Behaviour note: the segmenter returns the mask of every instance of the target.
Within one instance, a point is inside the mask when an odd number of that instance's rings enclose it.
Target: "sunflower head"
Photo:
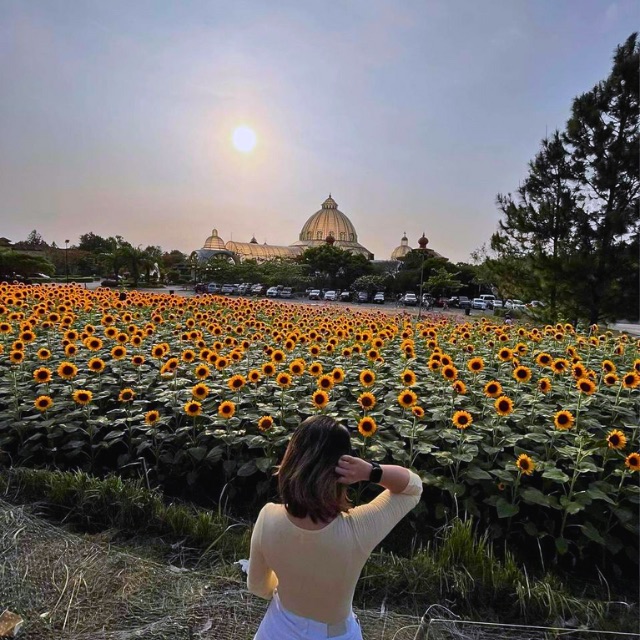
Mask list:
[[[74,401],[78,404],[84,406],[90,403],[92,399],[92,392],[89,390],[75,390],[72,395]]]
[[[590,379],[585,377],[577,380],[576,384],[576,388],[582,393],[586,395],[591,395],[596,391],[596,386],[594,382]]]
[[[149,410],[145,415],[145,423],[151,426],[156,424],[159,420],[160,419],[160,415],[158,411],[156,410]]]
[[[133,389],[129,388],[125,388],[120,391],[118,398],[119,402],[132,402],[135,397],[135,393]]]
[[[617,450],[621,450],[625,448],[627,443],[627,439],[623,432],[615,429],[608,433],[606,440],[609,448]]]
[[[222,417],[226,419],[232,418],[235,413],[236,407],[235,403],[231,401],[223,401],[218,408],[218,414]]]
[[[635,370],[631,370],[622,376],[622,387],[629,389],[634,389],[640,386],[640,375]]]
[[[521,454],[518,458],[515,463],[516,466],[520,471],[523,475],[532,475],[536,465],[533,459],[526,454]]]
[[[412,408],[412,413],[416,418],[420,419],[424,417],[425,413],[424,409],[418,405],[414,405]]]
[[[544,394],[548,393],[551,389],[552,387],[551,382],[548,378],[544,377],[546,378],[541,378],[538,382],[538,388],[540,392]]]
[[[397,398],[398,403],[404,408],[407,409],[413,406],[417,401],[417,394],[410,389],[405,389],[400,392]]]
[[[453,365],[450,364],[442,366],[441,375],[446,379],[450,381],[456,380],[458,375],[458,370]]]
[[[501,396],[496,399],[494,404],[496,412],[501,416],[505,416],[510,415],[513,411],[513,400],[506,396]]]
[[[467,429],[473,422],[473,417],[469,412],[465,411],[458,411],[454,413],[452,419],[453,425],[457,428],[463,430]]]
[[[77,373],[77,369],[76,365],[70,362],[65,361],[60,364],[57,370],[58,375],[62,378],[69,380],[75,377]]]
[[[570,411],[566,410],[561,410],[556,413],[554,417],[554,424],[558,430],[567,430],[571,429],[575,420],[574,416]]]
[[[44,367],[40,367],[34,371],[33,376],[34,380],[38,383],[47,383],[51,381],[52,377],[52,373],[49,369]]]
[[[467,364],[467,368],[473,373],[477,373],[481,372],[484,368],[484,360],[480,357],[474,357],[469,360]]]
[[[376,377],[375,373],[369,369],[364,369],[359,375],[359,380],[362,386],[366,387],[370,387],[375,383]]]
[[[268,415],[265,415],[260,418],[258,422],[258,429],[263,432],[265,432],[272,428],[274,424],[274,421],[272,417]]]
[[[460,380],[456,380],[453,384],[452,387],[453,389],[457,394],[464,395],[467,393],[467,388],[464,382]]]
[[[36,409],[42,412],[46,411],[53,406],[53,401],[50,396],[45,395],[41,395],[36,398],[34,402],[34,405]]]
[[[91,358],[87,364],[88,368],[93,372],[98,373],[102,372],[106,366],[105,362],[99,358]]]
[[[485,384],[484,389],[484,393],[489,397],[499,397],[502,393],[502,386],[499,381],[490,381]]]
[[[201,403],[194,400],[192,400],[185,403],[184,408],[185,413],[190,416],[194,417],[200,415],[202,410]]]
[[[246,383],[246,379],[241,374],[236,374],[230,378],[227,382],[228,387],[233,391],[239,391]]]
[[[333,378],[329,375],[322,375],[317,379],[317,384],[319,388],[324,390],[328,390],[332,388],[334,384]]]
[[[369,416],[365,416],[359,421],[358,426],[358,430],[361,435],[366,438],[373,436],[377,430],[377,425],[374,419]]]
[[[277,375],[276,380],[277,384],[284,389],[290,387],[292,383],[292,378],[290,374],[286,372],[282,372]]]
[[[358,398],[358,402],[363,409],[367,411],[373,408],[376,404],[376,398],[373,393],[367,392],[363,392]]]
[[[203,383],[198,383],[192,387],[192,396],[197,399],[201,400],[207,397],[210,391],[208,386]]]
[[[312,403],[316,408],[321,409],[325,408],[329,401],[329,395],[323,389],[318,389],[312,393],[311,399]]]
[[[249,381],[255,384],[255,383],[259,382],[261,376],[261,372],[257,369],[251,369],[247,375]]]
[[[636,472],[640,471],[640,452],[635,452],[628,455],[625,460],[625,466],[631,470],[629,471]]]

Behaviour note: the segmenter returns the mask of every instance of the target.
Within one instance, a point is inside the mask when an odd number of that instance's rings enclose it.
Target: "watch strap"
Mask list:
[[[369,461],[372,467],[369,478],[369,482],[375,483],[379,483],[382,477],[383,472],[381,467],[379,463],[373,461]]]

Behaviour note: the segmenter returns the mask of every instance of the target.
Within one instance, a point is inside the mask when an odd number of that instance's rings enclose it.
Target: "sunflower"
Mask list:
[[[545,352],[542,352],[537,355],[535,360],[538,365],[542,367],[548,367],[552,365],[553,359],[551,355]]]
[[[241,374],[236,374],[230,378],[227,382],[228,387],[233,391],[239,391],[243,388],[246,383],[246,379]]]
[[[377,425],[374,419],[369,416],[365,416],[359,421],[358,426],[358,430],[360,434],[366,438],[373,436],[377,430]]]
[[[580,362],[575,362],[571,368],[573,377],[577,380],[587,377],[587,370],[585,366]]]
[[[331,372],[330,374],[333,379],[334,383],[339,383],[343,382],[345,377],[345,373],[343,369],[339,367],[335,367]]]
[[[419,419],[423,417],[424,417],[425,413],[424,409],[421,407],[417,405],[416,405],[412,407],[412,413],[415,417]]]
[[[103,343],[101,339],[97,337],[94,336],[87,338],[84,342],[85,347],[91,351],[98,351],[103,347]]]
[[[468,361],[467,366],[470,371],[474,373],[480,373],[484,368],[484,360],[480,357],[474,357]]]
[[[516,461],[515,464],[522,474],[527,475],[532,475],[535,469],[536,465],[532,458],[525,454],[521,454]]]
[[[119,345],[114,347],[111,350],[111,354],[114,359],[119,360],[125,357],[127,353],[127,351],[125,347]]]
[[[53,401],[51,397],[46,395],[42,395],[35,398],[34,405],[36,409],[42,412],[46,411],[54,405]]]
[[[271,362],[267,362],[262,365],[262,372],[266,377],[270,377],[274,375],[276,370],[275,365]]]
[[[542,393],[546,394],[550,391],[552,387],[550,379],[545,377],[546,378],[541,378],[538,382],[538,390]]]
[[[249,381],[255,384],[260,380],[261,374],[259,370],[257,369],[253,369],[248,372],[247,377]]]
[[[591,395],[596,391],[596,386],[594,382],[588,378],[582,378],[576,381],[576,385],[577,389],[582,393],[586,395]]]
[[[444,378],[450,381],[456,380],[457,378],[458,372],[457,368],[452,365],[444,365],[441,370],[441,373]]]
[[[619,379],[616,373],[608,373],[603,377],[604,382],[607,386],[611,386],[616,384],[617,383]]]
[[[33,377],[36,382],[41,383],[47,383],[51,381],[52,377],[52,373],[50,369],[44,367],[40,367],[33,372]]]
[[[152,347],[151,352],[152,357],[157,358],[155,359],[160,359],[164,357],[166,351],[165,350],[164,345],[161,344],[157,344]]]
[[[10,352],[10,362],[13,364],[19,364],[23,362],[25,357],[25,355],[23,351],[19,350],[14,350]]]
[[[76,375],[78,370],[75,364],[67,361],[63,361],[59,366],[57,370],[58,375],[62,378],[68,380],[73,379]]]
[[[132,356],[131,361],[134,366],[140,366],[144,364],[145,360],[144,356],[137,354],[139,355],[136,355]]]
[[[277,363],[281,363],[285,360],[286,356],[284,352],[281,350],[276,350],[271,354],[271,358],[273,362]]]
[[[210,391],[209,387],[203,383],[198,383],[191,388],[192,396],[200,400],[205,399],[209,395]]]
[[[210,374],[210,370],[208,366],[204,364],[200,364],[195,367],[194,373],[196,378],[200,380],[206,379]]]
[[[559,374],[563,374],[568,368],[570,364],[569,361],[563,358],[559,358],[552,362],[551,367],[555,373]]]
[[[376,377],[375,373],[369,369],[364,369],[359,375],[359,380],[361,385],[365,387],[370,387],[375,383]]]
[[[99,358],[91,358],[87,364],[88,368],[93,372],[98,373],[102,372],[106,366],[105,362]]]
[[[633,472],[640,471],[640,453],[635,452],[628,455],[625,460],[625,466],[629,468]]]
[[[525,366],[517,366],[513,371],[512,375],[516,381],[520,383],[524,382],[528,382],[531,378],[532,374],[531,370]]]
[[[358,398],[358,402],[362,408],[366,411],[371,409],[375,406],[377,401],[375,396],[369,392],[363,392]]]
[[[505,416],[510,415],[513,411],[513,400],[506,396],[499,396],[495,401],[494,406],[497,413],[501,416]]]
[[[222,417],[227,419],[232,418],[235,413],[236,407],[235,403],[231,401],[223,401],[218,408],[218,414]]]
[[[333,387],[334,383],[333,378],[329,375],[323,375],[318,378],[317,383],[318,387],[325,390],[329,390]]]
[[[502,347],[498,352],[498,357],[501,361],[505,362],[509,361],[513,358],[513,354],[512,350],[507,347]]]
[[[453,389],[457,394],[464,395],[467,393],[467,388],[464,382],[460,380],[456,380],[453,384],[452,387]]]
[[[606,439],[608,444],[608,447],[613,449],[620,450],[625,448],[627,443],[627,439],[623,432],[619,430],[614,429],[608,434]]]
[[[201,414],[202,410],[201,403],[195,400],[191,400],[186,402],[184,406],[184,410],[186,414],[190,416],[195,417]]]
[[[417,396],[415,392],[409,389],[405,389],[401,391],[397,397],[397,400],[400,405],[401,406],[406,409],[411,407],[416,404],[417,400]]]
[[[196,358],[196,354],[193,350],[189,349],[185,349],[181,354],[181,358],[184,362],[189,363],[193,362]]]
[[[371,349],[367,351],[367,358],[372,361],[376,361],[380,356],[380,354],[378,350],[374,349]],[[405,347],[405,354],[407,350]]]
[[[132,402],[135,397],[135,391],[130,388],[126,388],[121,390],[117,399],[121,402]]]
[[[562,430],[567,430],[571,429],[575,420],[574,416],[570,411],[566,410],[561,410],[556,413],[554,417],[554,423],[557,429]]]
[[[473,422],[473,417],[469,412],[465,411],[458,411],[453,414],[452,421],[455,427],[462,430],[467,429]]]
[[[286,372],[282,372],[277,375],[276,380],[277,384],[283,389],[289,388],[292,383],[292,376]]]
[[[489,397],[496,398],[502,394],[502,386],[499,381],[490,381],[485,384],[484,389],[484,393]]]
[[[145,413],[145,423],[152,426],[156,424],[159,420],[160,419],[160,415],[158,411],[156,410],[151,410]]]
[[[41,360],[47,360],[51,358],[51,353],[49,349],[45,348],[40,348],[37,352],[37,357]]]
[[[305,364],[304,360],[298,359],[299,360],[294,360],[290,363],[289,368],[290,373],[295,376],[299,376],[303,374],[305,370]]]
[[[92,392],[89,390],[75,390],[72,395],[74,401],[78,404],[84,406],[90,403],[92,399]]]
[[[329,395],[323,389],[318,389],[312,393],[311,399],[314,406],[319,409],[326,407],[329,401]]]
[[[629,389],[634,389],[640,386],[640,376],[635,370],[631,370],[622,376],[622,387]]]
[[[274,421],[272,417],[268,415],[265,415],[260,418],[258,422],[258,429],[263,432],[267,431],[273,427]]]

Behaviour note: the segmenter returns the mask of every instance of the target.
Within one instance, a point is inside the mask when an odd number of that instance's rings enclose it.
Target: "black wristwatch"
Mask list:
[[[369,461],[372,467],[369,478],[369,482],[379,483],[382,477],[383,471],[379,463],[373,461]]]

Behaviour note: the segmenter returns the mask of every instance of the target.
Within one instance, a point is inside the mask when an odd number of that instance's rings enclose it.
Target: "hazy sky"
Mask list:
[[[0,235],[17,241],[36,228],[48,242],[76,241],[80,233],[120,234],[133,243],[187,251],[200,247],[214,226],[223,239],[289,244],[295,241],[303,224],[330,193],[355,225],[361,243],[381,258],[388,258],[405,230],[413,247],[424,229],[432,248],[455,261],[469,259],[469,253],[487,241],[497,225],[496,193],[515,190],[545,133],[567,122],[572,98],[608,75],[613,51],[640,23],[640,4],[633,0],[346,0],[330,2],[311,0],[95,0],[0,0]],[[253,154],[241,155],[231,145],[232,130],[242,123],[255,129],[259,142]]]

